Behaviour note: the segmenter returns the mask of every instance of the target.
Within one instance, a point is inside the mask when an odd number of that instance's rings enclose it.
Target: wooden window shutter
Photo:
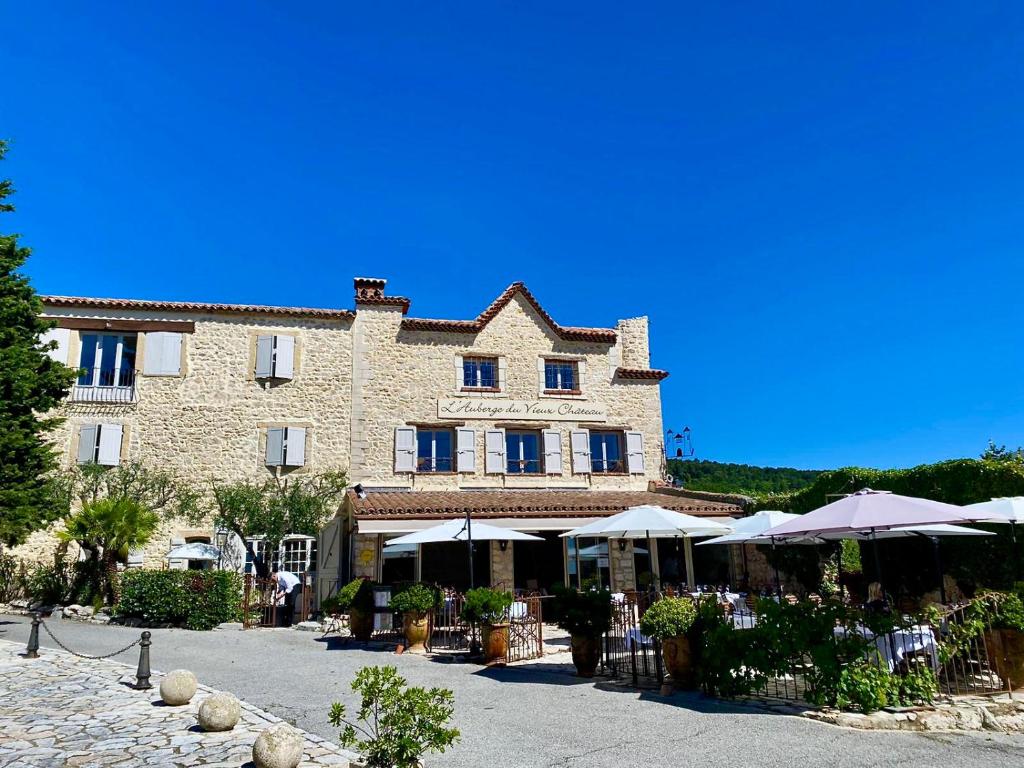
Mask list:
[[[295,337],[288,335],[280,335],[274,337],[274,354],[273,377],[279,379],[292,379],[294,372],[294,353]]]
[[[476,457],[475,430],[468,428],[459,428],[457,431],[457,472],[476,472],[475,461]]]
[[[485,433],[485,472],[492,474],[498,474],[505,473],[506,469],[506,458],[505,435],[504,430],[498,429],[496,430],[487,430]]]
[[[44,332],[40,337],[40,344],[45,345],[51,342],[57,342],[57,348],[45,352],[50,358],[59,363],[67,365],[68,360],[71,329],[63,328],[53,328]]]
[[[417,440],[415,427],[396,427],[395,432],[395,472],[414,472],[416,467]]]
[[[266,457],[265,462],[267,466],[282,466],[284,463],[284,448],[285,428],[267,428]]]
[[[148,375],[179,375],[182,339],[182,334],[169,332],[148,332],[145,336],[145,345],[143,359],[143,374]]]
[[[574,473],[590,473],[592,470],[591,466],[590,437],[588,430],[574,430],[570,432],[570,440],[572,455],[572,468]]]
[[[117,466],[120,462],[121,448],[123,432],[123,427],[119,424],[101,424],[99,428],[99,437],[97,455],[97,463],[106,466]]]
[[[553,475],[560,475],[563,473],[562,462],[562,456],[561,433],[559,430],[543,430],[543,437],[544,461],[544,470],[546,474]]]
[[[98,432],[98,425],[81,425],[79,433],[79,439],[77,457],[78,464],[84,464],[93,463],[96,459],[96,451]]]
[[[306,429],[299,427],[289,427],[286,429],[285,442],[285,450],[284,463],[286,466],[297,467],[304,466],[305,460],[305,449]]]
[[[643,474],[645,470],[643,432],[630,431],[625,433],[628,472],[632,474]]]
[[[255,376],[258,378],[270,378],[273,373],[273,346],[274,336],[262,335],[257,337]]]

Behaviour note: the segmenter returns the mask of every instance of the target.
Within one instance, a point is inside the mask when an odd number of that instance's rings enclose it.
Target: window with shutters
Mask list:
[[[266,455],[265,462],[267,466],[302,467],[305,463],[306,428],[302,427],[272,427],[267,429],[266,438]]]
[[[123,434],[124,427],[119,424],[85,424],[80,427],[77,455],[77,463],[82,464],[97,464],[107,466],[115,466],[120,463]]]
[[[137,334],[86,333],[81,335],[81,349],[79,359],[80,374],[72,390],[72,400],[80,401],[125,403],[134,401]]]
[[[590,433],[590,450],[591,472],[595,474],[626,473],[626,466],[624,458],[624,433],[616,431],[592,431]]]
[[[256,354],[255,379],[269,379],[290,380],[294,377],[295,337],[290,335],[259,335],[256,340]]]
[[[508,430],[505,435],[506,453],[506,470],[508,474],[540,474],[543,470],[541,450],[541,433],[536,431],[516,431]]]
[[[499,386],[498,379],[498,359],[491,357],[464,357],[462,363],[463,372],[462,385],[462,390],[497,390]]]
[[[246,557],[244,569],[245,573],[250,574],[256,573],[255,562],[253,556],[254,555],[262,560],[269,568],[273,563],[265,563],[266,544],[265,539],[255,537],[245,539],[250,546],[246,549]],[[251,546],[252,552],[249,551]]]
[[[546,360],[544,364],[544,388],[546,393],[569,393],[576,394],[580,393],[578,369],[578,362],[569,360]]]
[[[449,429],[418,429],[416,434],[417,444],[416,472],[453,472],[454,463],[454,431]]]

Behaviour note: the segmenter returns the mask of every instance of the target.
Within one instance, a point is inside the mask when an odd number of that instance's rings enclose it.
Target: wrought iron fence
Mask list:
[[[315,583],[311,584],[309,574],[300,574],[301,583],[296,589],[291,617],[287,616],[287,605],[284,599],[277,599],[277,582],[272,579],[262,579],[253,574],[244,575],[242,610],[244,629],[272,627],[277,627],[286,622],[290,624],[308,620],[313,616],[317,609]]]
[[[516,597],[506,612],[506,620],[509,626],[509,639],[505,661],[510,662],[536,659],[543,657],[543,610],[544,600],[549,599],[538,595],[527,595]]]
[[[601,664],[601,672],[615,677],[628,676],[635,687],[660,685],[664,677],[660,645],[656,640],[644,636],[640,630],[640,620],[646,610],[660,596],[656,594],[630,592],[623,595],[622,599],[613,602],[611,630],[603,637]]]

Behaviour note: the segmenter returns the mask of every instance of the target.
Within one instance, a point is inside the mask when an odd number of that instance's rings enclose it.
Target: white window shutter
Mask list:
[[[182,334],[167,332],[148,332],[145,337],[143,372],[146,375],[179,375],[182,339]]]
[[[274,336],[274,364],[273,377],[279,379],[292,379],[294,367],[294,351],[295,337],[288,335]]]
[[[78,464],[86,464],[94,462],[96,457],[96,449],[98,430],[97,425],[81,425],[79,433],[79,440],[77,458]]]
[[[476,432],[470,428],[459,428],[457,431],[457,472],[476,472],[475,464],[476,452],[475,438]]]
[[[298,467],[303,466],[305,462],[305,444],[306,432],[305,428],[295,427],[290,427],[286,429],[286,448],[284,462],[285,466]]]
[[[265,462],[267,466],[282,466],[284,462],[284,442],[285,432],[284,428],[267,428],[266,458]]]
[[[498,429],[496,430],[487,430],[485,433],[485,472],[495,474],[505,473],[506,469],[506,457],[505,434],[504,430]]]
[[[634,431],[625,432],[628,472],[632,474],[643,474],[645,470],[643,433]]]
[[[561,434],[559,430],[543,430],[543,436],[544,458],[544,470],[546,474],[553,475],[559,475],[563,473],[562,462],[562,457]]]
[[[115,466],[120,463],[121,447],[123,431],[122,425],[116,424],[101,424],[99,428],[99,441],[97,463],[106,466]]]
[[[572,455],[572,468],[574,473],[590,473],[592,470],[591,466],[590,437],[588,430],[574,430],[570,432],[570,439]]]
[[[415,427],[396,427],[395,432],[395,472],[414,472],[416,467],[417,440]]]
[[[262,335],[257,337],[255,376],[258,378],[271,378],[273,371],[273,345],[274,337],[268,335],[264,336]]]
[[[70,337],[70,329],[64,328],[52,328],[40,335],[40,344],[45,345],[51,342],[56,342],[58,346],[54,349],[48,350],[46,354],[56,362],[67,365],[68,360]]]

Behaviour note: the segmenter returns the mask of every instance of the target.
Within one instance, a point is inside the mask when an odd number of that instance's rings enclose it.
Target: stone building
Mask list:
[[[578,553],[557,534],[588,520],[647,502],[698,515],[738,515],[738,506],[659,492],[665,465],[659,383],[669,374],[650,365],[646,317],[621,320],[613,329],[560,326],[521,282],[511,285],[472,321],[409,317],[410,299],[387,294],[385,280],[356,278],[354,310],[323,309],[45,296],[45,315],[56,322],[54,357],[82,371],[64,407],[67,420],[53,436],[65,461],[114,464],[129,458],[171,470],[199,484],[344,469],[354,486],[317,542],[296,537],[280,554],[289,568],[316,570],[325,588],[355,574],[391,582],[420,577],[459,585],[468,572],[464,546],[424,545],[411,552],[387,550],[387,539],[451,517],[469,515],[543,536],[544,542],[477,544],[478,581],[544,589],[567,580],[597,577],[622,589],[637,586],[660,556],[662,569],[679,555],[677,544],[662,542],[650,552],[629,542],[582,542]],[[213,538],[213,531],[169,523],[132,561],[159,568],[170,544]],[[52,533],[40,532],[19,550],[23,556],[38,556],[52,548]]]

